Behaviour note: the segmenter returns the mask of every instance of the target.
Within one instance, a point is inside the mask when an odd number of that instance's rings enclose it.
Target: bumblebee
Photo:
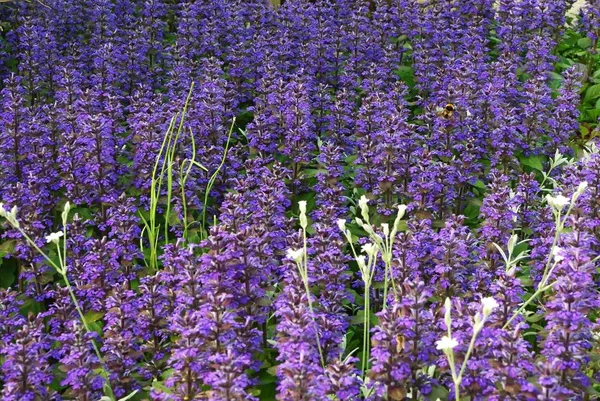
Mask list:
[[[445,107],[441,108],[441,107],[436,108],[437,115],[443,118],[448,119],[452,118],[456,109],[455,105],[451,103],[447,103]]]

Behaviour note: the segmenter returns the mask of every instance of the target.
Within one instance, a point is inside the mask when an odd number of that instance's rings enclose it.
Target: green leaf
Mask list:
[[[17,267],[16,263],[9,263],[3,264],[3,259],[0,259],[0,287],[7,288],[14,283],[16,279],[16,275]]]
[[[480,211],[480,205],[477,205],[471,202],[462,210],[462,214],[466,217],[470,219],[476,219],[479,217]]]
[[[92,325],[91,324],[96,322],[104,317],[104,312],[90,311],[84,315],[85,320],[88,325]]]
[[[415,80],[414,71],[413,67],[409,66],[401,66],[395,71],[397,76],[409,87],[413,87],[415,84]]]
[[[577,41],[577,45],[582,49],[586,49],[590,47],[592,45],[592,41],[591,38],[585,37],[583,38],[582,38]]]
[[[585,111],[587,118],[588,119],[592,121],[597,121],[600,116],[600,109],[589,109]]]
[[[596,84],[591,86],[586,90],[584,98],[584,102],[588,102],[600,98],[600,84]]]
[[[16,244],[16,239],[11,239],[13,240],[8,240],[1,243],[0,244],[0,258],[2,258],[8,254],[11,254],[14,250],[14,248]]]
[[[170,388],[166,386],[164,382],[163,381],[159,381],[155,379],[154,379],[152,383],[152,388],[158,390],[167,394],[171,394],[172,392]]]
[[[528,316],[527,316],[525,320],[530,323],[536,323],[540,321],[544,318],[544,316],[540,314],[532,314]]]
[[[531,156],[527,157],[521,156],[522,157],[519,157],[520,162],[524,165],[532,168],[539,171],[544,171],[543,164],[543,160],[544,160],[543,156]]]
[[[434,387],[429,395],[429,399],[434,400],[438,399],[442,400],[446,400],[448,398],[449,392],[445,387],[441,386],[438,386]]]

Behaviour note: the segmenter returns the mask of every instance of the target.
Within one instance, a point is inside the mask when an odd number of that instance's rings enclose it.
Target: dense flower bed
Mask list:
[[[0,217],[0,380],[3,400],[421,400],[595,400],[598,362],[598,261],[600,250],[600,153],[594,143],[600,100],[598,61],[600,2],[591,0],[567,32],[565,17],[572,0],[335,0],[325,1],[289,0],[275,11],[266,0],[45,0],[0,3]]]

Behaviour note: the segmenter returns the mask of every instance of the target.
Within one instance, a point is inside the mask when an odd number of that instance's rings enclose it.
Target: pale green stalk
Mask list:
[[[234,117],[229,131],[226,144],[222,158],[220,164],[210,178],[208,182],[204,199],[204,203],[203,207],[201,225],[205,228],[206,220],[206,215],[208,199],[213,186],[215,181],[225,162],[227,157],[231,138],[234,126],[235,126],[236,118]]]
[[[171,207],[171,202],[173,186],[173,167],[175,155],[180,136],[183,129],[188,106],[193,91],[194,83],[192,83],[182,111],[179,126],[171,147],[168,151],[168,160],[166,161],[167,165],[167,195],[165,216],[164,237],[165,244],[168,243],[169,229],[169,222]]]
[[[545,266],[542,278],[536,290],[528,300],[523,303],[507,321],[504,325],[503,329],[507,328],[513,320],[523,312],[527,306],[540,296],[544,292],[553,287],[555,283],[547,284],[548,281],[557,264],[551,265],[553,258],[553,252],[558,242],[560,235],[564,229],[564,225],[572,210],[578,197],[582,194],[586,187],[581,185],[573,195],[563,219],[562,216],[562,210],[559,208],[554,210],[555,216],[555,233],[548,257]]]
[[[307,249],[306,230],[302,228],[303,238],[303,255],[304,253],[303,261],[303,267],[301,270],[302,274],[301,275],[304,285],[312,320],[315,328],[315,333],[317,345],[321,363],[323,368],[325,368],[325,361],[320,341],[320,338],[318,330],[318,326],[315,318],[315,314],[312,301],[312,296],[309,283],[308,276],[308,258]]]
[[[152,270],[156,270],[158,262],[157,246],[158,242],[158,228],[156,221],[156,216],[158,205],[158,201],[162,187],[162,178],[164,175],[165,166],[163,162],[161,169],[160,177],[157,177],[157,172],[160,161],[166,146],[169,147],[170,145],[171,134],[177,115],[172,118],[162,143],[153,168],[150,195],[149,217],[147,221],[141,213],[139,213],[144,225],[143,232],[146,232],[150,248],[150,263],[146,265]],[[141,249],[143,253],[143,244],[140,240]]]
[[[85,316],[68,278],[67,269],[67,262],[66,246],[67,238],[66,221],[68,212],[66,208],[63,214],[63,229],[62,234],[64,235],[62,250],[59,241],[55,242],[59,260],[59,266],[41,249],[37,245],[20,226],[17,220],[8,219],[9,224],[14,228],[18,230],[25,239],[48,263],[60,275],[64,282],[74,306],[80,318],[82,324],[87,333],[93,333],[87,322]],[[101,365],[101,375],[104,379],[104,390],[109,400],[115,401],[114,393],[110,384],[110,380],[108,372],[104,367],[104,359],[94,339],[90,339],[92,347]]]
[[[183,212],[183,226],[184,230],[183,234],[183,238],[187,240],[188,238],[188,228],[190,224],[187,221],[187,204],[185,192],[185,187],[193,166],[196,166],[205,171],[209,171],[206,168],[195,160],[196,152],[195,139],[190,128],[190,137],[192,144],[192,159],[185,159],[182,163],[180,169],[180,184],[182,200]],[[185,169],[185,163],[189,163],[187,169]]]
[[[185,116],[194,86],[192,83],[181,114],[177,113],[171,119],[155,161],[152,173],[152,178],[150,192],[150,203],[148,220],[140,213],[144,226],[143,232],[145,232],[147,236],[150,248],[150,252],[149,263],[146,262],[147,267],[154,271],[158,268],[158,254],[159,234],[160,226],[157,222],[157,212],[159,201],[162,191],[165,174],[167,174],[167,202],[165,216],[165,243],[168,242],[168,232],[173,180],[172,177],[172,166],[179,137],[183,127]],[[175,123],[180,115],[181,117],[177,133],[174,138]],[[140,241],[140,250],[144,250],[142,241]]]

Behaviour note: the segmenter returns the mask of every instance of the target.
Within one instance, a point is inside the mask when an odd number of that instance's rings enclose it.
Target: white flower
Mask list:
[[[393,228],[392,229],[391,238],[394,238],[399,228],[400,222],[404,215],[407,209],[407,205],[399,205],[398,208],[398,212],[394,222]]]
[[[587,188],[588,187],[588,183],[585,181],[584,181],[579,184],[577,189],[575,193],[573,195],[573,200],[575,200],[579,198]]]
[[[447,336],[443,336],[440,340],[436,341],[436,349],[444,351],[444,352],[449,351],[453,349],[458,346],[458,341],[455,339]]]
[[[300,201],[298,202],[299,210],[299,216],[300,224],[303,229],[306,229],[307,225],[306,209],[307,203],[306,201]]]
[[[508,249],[509,255],[512,255],[513,252],[518,240],[518,236],[515,234],[514,234],[509,238],[508,245]]]
[[[345,235],[346,231],[346,223],[345,219],[338,219],[337,222],[338,227]]]
[[[362,272],[366,271],[367,266],[366,265],[366,259],[365,255],[358,255],[356,259],[359,269]]]
[[[378,247],[375,245],[371,243],[369,243],[362,246],[362,251],[366,253],[369,257],[373,257],[377,252],[378,251]]]
[[[398,210],[397,219],[402,219],[406,211],[408,206],[403,204],[398,206]]]
[[[299,201],[298,204],[300,212],[300,214],[306,214],[307,201],[306,201],[302,200],[304,201]]]
[[[486,297],[481,300],[484,318],[487,318],[499,305],[496,300],[492,297]]]
[[[45,237],[47,243],[54,242],[52,243],[58,244],[60,239],[63,235],[63,232],[54,232],[56,233],[51,233],[51,234]]]
[[[368,208],[368,202],[369,202],[368,198],[364,195],[363,194],[359,200],[359,206],[361,210],[365,210],[363,209]]]
[[[552,255],[555,262],[560,262],[565,259],[564,258],[560,253],[563,251],[563,248],[556,246],[555,246],[552,251]]]
[[[451,327],[452,320],[451,317],[451,301],[449,297],[448,296],[445,300],[445,305],[444,303],[445,311],[445,323],[448,329],[449,328]]]
[[[9,211],[6,209],[2,203],[0,203],[0,217],[4,217],[13,227],[18,228],[19,228],[19,224],[17,218],[16,219],[17,210],[18,210],[16,206],[13,206],[11,210]]]
[[[560,211],[566,206],[570,204],[570,200],[564,196],[560,194],[555,197],[549,194],[547,196],[546,194],[546,199],[549,205],[554,209],[558,211]]]
[[[68,215],[71,208],[70,202],[68,201],[67,201],[64,206],[63,211],[61,217],[62,215],[63,224],[66,225],[68,219]]]
[[[287,252],[287,256],[291,259],[295,261],[297,263],[301,263],[303,259],[304,254],[304,250],[302,249],[288,249]]]
[[[382,223],[381,226],[383,232],[386,237],[390,236],[389,235],[389,224],[385,223]]]
[[[368,202],[369,202],[368,198],[364,195],[363,194],[359,200],[359,207],[361,210],[361,214],[364,220],[368,222],[369,220],[369,211]]]

